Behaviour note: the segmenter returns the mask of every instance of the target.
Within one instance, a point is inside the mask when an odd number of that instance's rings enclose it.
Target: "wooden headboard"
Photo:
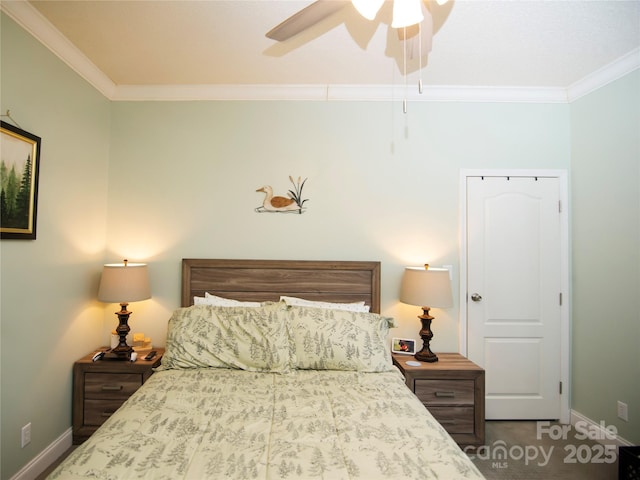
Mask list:
[[[370,306],[372,312],[380,313],[380,262],[362,261],[309,261],[287,260],[243,260],[221,259],[182,259],[182,307],[192,306],[194,296],[204,296],[205,292],[223,297],[244,301],[278,301],[280,295],[293,296],[313,300],[349,303],[363,301]]]

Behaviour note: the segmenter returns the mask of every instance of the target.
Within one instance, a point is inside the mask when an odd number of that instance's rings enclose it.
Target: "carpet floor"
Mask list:
[[[517,421],[487,421],[485,425],[485,446],[478,449],[475,453],[468,452],[474,463],[488,480],[614,480],[618,478],[617,450],[611,441],[608,447],[606,438],[599,443],[590,439],[588,434],[569,425],[563,426],[553,422]]]

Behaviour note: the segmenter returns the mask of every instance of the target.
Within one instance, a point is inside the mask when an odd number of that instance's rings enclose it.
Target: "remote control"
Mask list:
[[[146,360],[150,360],[154,358],[156,356],[157,352],[154,350],[150,352],[143,358]]]

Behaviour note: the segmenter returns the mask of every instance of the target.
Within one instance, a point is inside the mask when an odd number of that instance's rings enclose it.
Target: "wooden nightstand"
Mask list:
[[[93,362],[92,357],[95,352],[107,349],[105,347],[91,353],[75,362],[73,369],[73,444],[79,444],[85,441],[112,414],[151,376],[153,368],[158,366],[165,349],[155,348],[157,354],[152,360],[146,361],[143,357],[149,352],[141,352],[135,362],[116,360],[100,360]]]
[[[414,356],[393,354],[393,362],[405,376],[407,386],[410,388],[459,445],[483,445],[485,438],[485,373],[483,369],[458,353],[437,353],[439,361],[434,363],[421,362],[420,366],[408,366],[405,361],[415,361]]]

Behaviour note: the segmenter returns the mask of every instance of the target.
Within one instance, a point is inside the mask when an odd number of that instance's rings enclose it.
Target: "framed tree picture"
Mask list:
[[[39,163],[41,138],[5,122],[0,122],[0,130],[1,134],[0,143],[0,239],[26,239],[31,240],[36,238],[36,226],[38,187]]]

